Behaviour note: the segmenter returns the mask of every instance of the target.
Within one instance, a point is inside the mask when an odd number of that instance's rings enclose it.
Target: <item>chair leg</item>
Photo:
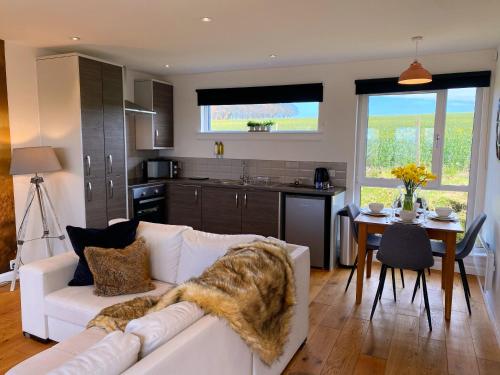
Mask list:
[[[403,269],[400,269],[400,275],[402,283],[402,287],[405,288],[405,284],[404,279]]]
[[[346,288],[345,286],[345,291],[346,293],[351,282],[353,275],[356,270],[357,266],[358,257],[356,255],[354,263],[351,270],[347,283]]]
[[[376,307],[381,295],[383,286],[383,282],[385,279],[386,271],[387,267],[386,265],[382,265],[379,278],[379,284],[377,290],[372,307],[371,313],[370,316],[370,321],[372,320]]]
[[[394,268],[391,268],[392,281],[393,287],[393,292],[394,300],[396,303],[396,292],[395,275]]]
[[[429,267],[427,270],[428,272],[429,277],[431,274],[431,270]]]
[[[469,290],[467,278],[463,261],[461,258],[458,262],[461,277],[466,301],[469,313],[470,316],[471,314],[471,310],[469,296],[470,291]]]
[[[413,293],[411,302],[413,303],[416,295],[417,290],[419,286],[420,282],[421,271],[417,271],[417,278],[415,284]]]
[[[424,270],[422,273],[421,271],[422,279],[422,284],[423,290],[424,300],[427,316],[429,327],[430,331],[432,331],[431,315],[429,305],[427,289],[426,283],[425,272]]]
[[[385,271],[383,275],[381,287],[380,292],[378,296],[379,300],[381,299],[383,292],[385,284],[386,278],[386,276],[387,266],[384,267],[386,267]]]

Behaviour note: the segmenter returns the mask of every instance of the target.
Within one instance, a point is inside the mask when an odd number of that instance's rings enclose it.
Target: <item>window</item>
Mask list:
[[[294,103],[247,104],[235,105],[218,105],[202,106],[202,131],[207,132],[247,132],[248,128],[247,124],[249,121],[260,122],[272,121],[274,124],[271,128],[271,132],[318,132],[319,102],[296,102]]]
[[[318,132],[319,103],[323,101],[323,83],[318,83],[286,85],[203,89],[196,90],[198,98],[198,105],[201,109],[201,132],[247,132],[252,129],[262,128],[264,123],[272,123],[270,131],[275,133],[288,132]],[[259,127],[248,127],[248,122],[252,122]]]
[[[409,163],[425,164],[438,178],[429,184],[426,190],[421,191],[421,195],[426,198],[431,209],[440,206],[450,206],[457,212],[464,226],[471,213],[466,209],[473,206],[475,190],[476,166],[479,128],[484,88],[459,88],[453,89],[414,92],[360,95],[358,167],[356,189],[357,196],[362,206],[374,201],[390,205],[401,183],[391,176],[391,168]]]

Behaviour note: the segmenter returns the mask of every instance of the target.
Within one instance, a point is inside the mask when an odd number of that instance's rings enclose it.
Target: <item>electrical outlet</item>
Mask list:
[[[327,172],[329,172],[329,176],[331,177],[335,177],[335,170],[332,169]]]
[[[15,266],[15,260],[10,260],[10,270],[14,270]]]

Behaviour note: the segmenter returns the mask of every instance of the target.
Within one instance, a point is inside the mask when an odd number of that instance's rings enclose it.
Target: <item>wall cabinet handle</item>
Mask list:
[[[114,187],[113,180],[110,179],[109,182],[110,195],[110,199],[113,199],[114,193]]]
[[[85,160],[86,160],[87,168],[87,176],[90,176],[91,174],[91,159],[90,155],[86,155]]]
[[[159,136],[159,130],[157,129],[155,129],[155,140],[157,140]]]
[[[195,189],[194,194],[195,199],[195,203],[198,203],[198,189]]]
[[[238,209],[239,205],[238,193],[235,194],[235,200],[236,206]]]
[[[112,154],[109,154],[108,157],[108,173],[111,174],[113,173],[113,161]]]
[[[89,180],[87,183],[87,201],[92,201],[92,184]]]
[[[244,197],[244,207],[247,208],[247,195],[245,192]]]

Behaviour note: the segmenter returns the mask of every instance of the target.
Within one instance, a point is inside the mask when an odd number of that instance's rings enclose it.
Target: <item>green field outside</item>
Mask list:
[[[272,121],[276,124],[272,127],[272,131],[318,131],[318,122],[317,118],[283,118],[265,119],[258,118],[260,119],[247,119],[243,120],[235,119],[219,120],[211,119],[210,126],[211,131],[241,131],[245,132],[249,130],[247,126],[248,121],[258,121],[256,122]]]

